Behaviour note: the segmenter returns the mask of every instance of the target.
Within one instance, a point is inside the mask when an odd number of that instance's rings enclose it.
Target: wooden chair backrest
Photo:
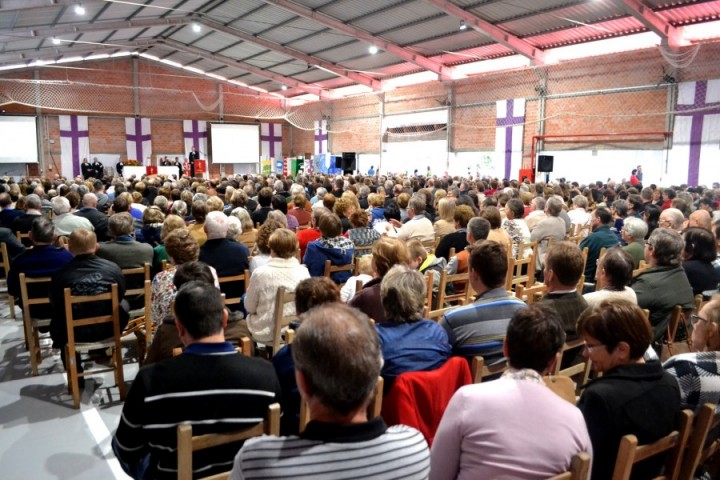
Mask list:
[[[177,454],[178,480],[193,480],[193,452],[226,444],[241,441],[264,434],[269,435],[280,436],[280,406],[277,402],[268,406],[268,410],[265,419],[253,426],[226,433],[208,434],[197,436],[192,436],[192,425],[184,423],[177,426]],[[226,473],[220,474],[210,477],[214,480],[229,478],[230,471]]]
[[[444,270],[440,273],[440,280],[438,290],[438,306],[439,308],[444,306],[446,302],[458,302],[459,306],[465,304],[467,297],[467,291],[470,287],[469,276],[469,272],[460,273],[451,275]],[[461,293],[457,293],[450,295],[446,295],[446,289],[449,283],[453,283],[457,291],[459,285],[465,286]]]
[[[561,369],[561,365],[566,352],[571,351],[572,355],[576,355],[580,348],[584,348],[584,342],[580,339],[576,339],[565,342],[560,357],[556,364],[554,374],[557,376],[566,376],[574,379],[577,386],[575,389],[576,395],[579,395],[582,388],[589,380],[592,364],[591,360],[583,358],[584,360]]]
[[[144,281],[151,281],[151,267],[149,263],[145,263],[142,267],[128,268],[122,269],[122,273],[125,278],[127,284],[128,276],[143,275]],[[144,286],[134,289],[129,289],[125,291],[125,296],[129,296],[144,295],[145,291]]]
[[[422,241],[421,242],[423,246],[428,252],[429,253],[434,253],[436,247],[439,243],[439,239],[437,239],[437,241],[434,237],[432,240],[428,240]]]
[[[473,383],[481,383],[484,378],[500,374],[509,368],[507,361],[490,365],[486,364],[484,358],[481,356],[473,356],[471,363],[471,375],[473,379]]]
[[[423,318],[435,321],[435,322],[439,322],[440,320],[446,313],[458,308],[456,305],[451,307],[441,308],[432,311],[429,307],[425,307],[423,314]]]
[[[720,426],[720,415],[716,411],[716,405],[709,403],[705,403],[700,409],[696,417],[692,432],[689,438],[685,454],[680,471],[679,480],[691,480],[695,478],[695,473],[698,466],[704,464],[720,450],[720,439],[716,438],[708,444],[706,440],[710,431],[717,432],[717,427]]]
[[[367,416],[368,420],[374,419],[381,414],[384,385],[384,381],[383,377],[379,377],[373,394],[367,408]],[[307,403],[301,400],[299,424],[299,432],[303,432],[310,420],[309,409]]]
[[[531,287],[535,282],[535,257],[532,255],[528,257],[517,260],[511,256],[509,257],[505,288],[509,291],[518,285],[522,284],[526,287]],[[526,268],[526,272],[524,275],[522,272],[524,265]]]
[[[693,414],[690,410],[684,410],[680,415],[679,428],[651,444],[639,445],[636,435],[625,435],[621,439],[612,480],[630,480],[633,464],[655,456],[667,453],[667,459],[664,472],[658,479],[674,480],[678,477],[685,447],[689,436]]]
[[[640,260],[639,265],[637,269],[633,270],[632,275],[634,277],[646,270],[648,267],[649,269],[649,264],[644,260]]]
[[[6,279],[10,268],[10,262],[6,242],[0,243],[1,261],[0,266],[3,270],[3,277]]]
[[[574,382],[570,377],[559,375],[549,375],[542,378],[549,389],[565,400],[574,405],[576,404],[576,395]]]
[[[27,317],[28,321],[31,321],[30,306],[33,305],[50,304],[49,292],[52,281],[52,277],[27,277],[24,273],[20,273],[19,276],[21,295],[23,307],[23,318]],[[41,283],[48,283],[48,296],[30,298],[28,291],[28,284],[38,284]]]
[[[237,282],[243,282],[246,291],[247,290],[246,277],[247,270],[241,274],[230,276],[218,277],[218,283],[220,284],[221,290],[224,283]],[[242,296],[236,297],[226,297],[224,302],[225,306],[230,305],[240,304],[242,300]]]
[[[275,301],[275,305],[273,317],[274,322],[272,347],[273,351],[273,356],[279,351],[282,339],[282,328],[287,327],[291,321],[297,319],[297,315],[284,316],[284,306],[288,303],[295,302],[295,291],[286,291],[285,287],[280,287],[277,292]]]
[[[591,460],[589,454],[585,452],[581,452],[576,454],[572,457],[570,470],[566,472],[549,478],[548,480],[587,480],[590,473]]]
[[[424,308],[433,309],[433,304],[432,300],[433,296],[433,288],[435,272],[430,271],[425,274],[426,286],[426,294],[424,302]]]
[[[517,284],[515,291],[515,296],[529,305],[540,299],[545,294],[547,290],[547,286],[544,284],[538,284],[531,287],[526,287],[521,284]]]
[[[589,251],[589,247],[586,247],[582,249],[581,254],[582,252],[583,264],[582,271],[584,272],[586,267]],[[588,281],[592,281],[595,279],[591,279]]]
[[[31,368],[31,372],[33,376],[39,375],[38,368],[41,361],[39,338],[35,324],[40,323],[46,325],[50,325],[50,319],[34,319],[31,315],[31,306],[35,305],[50,304],[49,292],[52,280],[51,277],[38,277],[34,278],[26,277],[25,273],[20,273],[19,276],[21,297],[23,306],[22,313],[23,324],[26,343],[29,353]],[[28,284],[38,284],[43,283],[47,284],[47,295],[40,297],[36,297],[30,298],[28,291]],[[10,306],[14,309],[14,301]],[[4,249],[5,245],[3,242],[2,246]]]
[[[526,258],[531,255],[537,258],[538,241],[536,240],[528,242],[521,241],[518,245],[518,250],[516,258],[521,259]],[[526,255],[526,250],[531,248],[531,252]]]
[[[30,238],[30,234],[29,232],[25,233],[18,231],[17,230],[16,235],[17,239],[24,245],[29,247],[32,243]]]
[[[680,326],[682,324],[687,334],[686,341],[690,350],[692,346],[692,341],[690,333],[691,331],[687,319],[692,310],[684,310],[681,305],[676,305],[673,309],[670,321],[667,328],[667,333],[664,342],[667,346],[670,356],[674,355],[673,348],[673,343],[675,343],[675,339]]]
[[[332,263],[329,259],[325,261],[324,277],[330,278],[333,273],[346,271],[352,274],[355,268],[355,264],[351,263],[343,265],[332,265]]]

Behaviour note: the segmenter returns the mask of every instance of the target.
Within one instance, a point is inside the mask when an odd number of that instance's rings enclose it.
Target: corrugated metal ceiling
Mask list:
[[[17,63],[20,58],[29,64],[34,60],[116,52],[122,50],[148,49],[154,55],[207,71],[216,71],[231,78],[242,76],[242,81],[278,92],[281,83],[270,75],[281,75],[314,89],[350,84],[354,81],[315,67],[317,63],[328,62],[324,67],[362,71],[368,76],[380,79],[423,70],[414,62],[418,54],[439,65],[451,66],[516,53],[486,34],[468,29],[460,32],[461,17],[449,14],[438,0],[289,0],[290,8],[283,8],[284,0],[241,0],[208,2],[204,0],[154,0],[145,5],[116,1],[84,0],[85,16],[78,16],[72,4],[46,6],[43,0],[28,0],[24,8],[6,8],[0,2],[0,66]],[[544,49],[648,30],[647,23],[632,16],[621,1],[575,0],[450,0],[471,19],[479,18],[530,44]],[[651,13],[672,26],[720,20],[720,0],[644,0],[656,11]],[[216,31],[205,20],[258,37],[275,45],[259,45],[228,32]],[[250,74],[240,66],[227,67],[226,59],[238,59],[267,72]],[[208,53],[186,53],[171,45],[153,43],[167,39]],[[386,41],[394,45],[370,56],[367,49],[373,43],[383,47]],[[314,58],[295,58],[293,52],[282,52],[285,47]],[[51,43],[53,35],[66,41],[58,45]],[[71,33],[56,33],[60,27],[73,29]],[[200,32],[193,31],[191,22],[200,23]]]

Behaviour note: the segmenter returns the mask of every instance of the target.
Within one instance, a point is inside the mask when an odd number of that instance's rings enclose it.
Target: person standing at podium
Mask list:
[[[199,160],[200,156],[198,152],[197,151],[195,146],[192,146],[191,151],[188,156],[188,158],[190,165],[190,176],[194,178],[195,176],[195,160]]]

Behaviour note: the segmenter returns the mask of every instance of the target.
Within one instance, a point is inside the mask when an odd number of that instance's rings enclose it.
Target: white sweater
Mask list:
[[[245,301],[245,307],[248,313],[247,320],[249,329],[252,334],[254,340],[261,342],[271,341],[273,337],[273,316],[277,292],[280,287],[284,287],[290,291],[294,291],[299,282],[311,276],[305,266],[300,264],[294,256],[288,259],[272,258],[267,264],[257,268],[252,275],[250,285],[247,291]],[[287,304],[284,311],[284,315],[292,315],[295,311],[294,304]]]

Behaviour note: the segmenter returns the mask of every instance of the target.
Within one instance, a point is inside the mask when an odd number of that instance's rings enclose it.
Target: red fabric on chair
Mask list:
[[[429,446],[431,446],[442,416],[453,394],[462,386],[472,383],[471,375],[467,360],[462,357],[452,357],[441,367],[435,370],[403,373],[396,378],[390,390],[383,400],[382,405],[382,417],[387,425],[403,424],[418,429],[425,437]]]

